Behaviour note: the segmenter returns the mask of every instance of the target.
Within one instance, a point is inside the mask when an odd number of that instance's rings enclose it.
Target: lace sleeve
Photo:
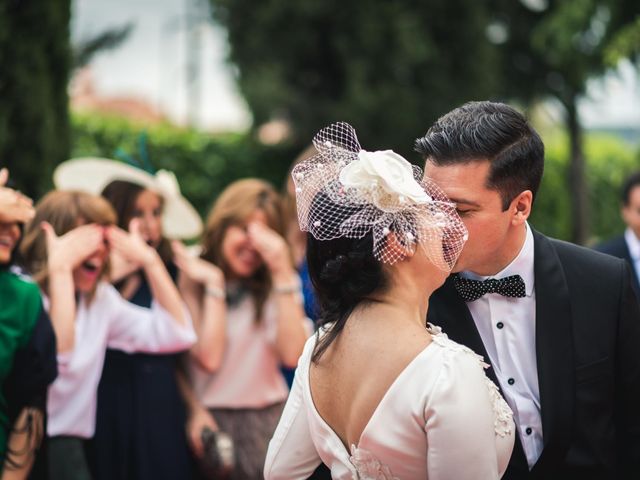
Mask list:
[[[436,385],[425,409],[425,429],[428,447],[427,455],[428,475],[429,480],[441,480],[455,478],[456,480],[495,479],[500,478],[504,458],[509,459],[513,445],[513,431],[511,419],[504,419],[509,425],[496,425],[496,405],[493,391],[489,389],[481,358],[467,348],[445,339],[447,349]]]

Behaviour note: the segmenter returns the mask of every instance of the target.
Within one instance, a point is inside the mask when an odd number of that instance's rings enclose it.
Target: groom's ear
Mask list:
[[[515,197],[512,201],[510,206],[510,210],[512,214],[512,225],[518,225],[522,224],[530,217],[533,200],[533,193],[529,190],[525,190]]]

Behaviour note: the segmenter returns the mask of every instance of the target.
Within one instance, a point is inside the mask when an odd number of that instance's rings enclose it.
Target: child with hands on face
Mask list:
[[[59,376],[49,389],[48,402],[49,422],[48,426],[50,474],[52,478],[90,478],[84,454],[84,441],[92,437],[95,427],[96,392],[107,346],[130,352],[174,352],[189,348],[196,340],[189,314],[184,307],[179,294],[157,251],[143,240],[137,220],[132,220],[129,233],[114,226],[116,218],[114,211],[106,200],[87,193],[67,191],[54,191],[45,196],[37,206],[35,217],[27,227],[21,249],[26,267],[48,297],[48,309],[57,336]],[[110,249],[144,270],[154,299],[150,309],[128,303],[106,279]]]

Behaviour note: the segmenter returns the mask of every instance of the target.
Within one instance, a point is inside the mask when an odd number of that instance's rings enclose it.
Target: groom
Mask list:
[[[470,236],[449,280],[431,297],[428,320],[442,327],[449,337],[472,348],[491,364],[486,374],[499,385],[513,412],[518,435],[509,467],[503,479],[607,479],[640,478],[640,313],[632,292],[630,271],[624,261],[542,235],[527,223],[543,171],[544,147],[540,137],[520,113],[503,103],[470,102],[441,117],[415,145],[426,161],[425,172],[455,202]]]

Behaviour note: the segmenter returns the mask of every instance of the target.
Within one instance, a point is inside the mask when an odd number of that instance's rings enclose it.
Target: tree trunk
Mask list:
[[[568,173],[569,175],[568,181],[570,194],[572,213],[572,224],[571,241],[575,243],[584,245],[588,239],[589,231],[589,217],[588,190],[585,175],[585,160],[583,152],[582,133],[582,129],[578,117],[576,95],[572,95],[569,100],[565,105],[567,112],[567,126],[569,135],[570,149],[570,160]]]

